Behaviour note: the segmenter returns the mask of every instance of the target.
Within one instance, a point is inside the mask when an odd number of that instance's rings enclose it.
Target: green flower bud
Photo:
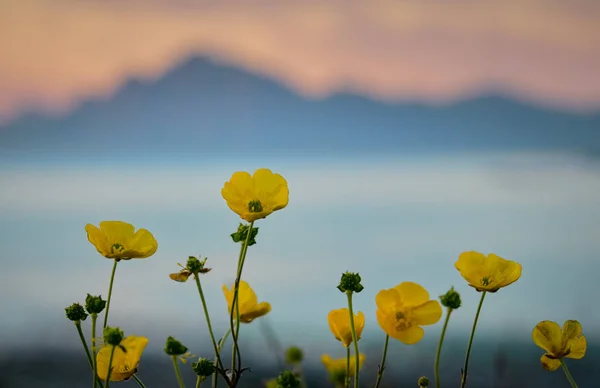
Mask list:
[[[296,375],[292,372],[288,370],[282,373],[278,376],[276,380],[277,384],[277,388],[296,388],[300,386],[300,382]]]
[[[104,301],[101,297],[101,295],[97,296],[93,296],[89,294],[87,294],[86,301],[85,300],[86,309],[89,314],[97,314],[101,313],[104,309],[106,305],[106,301]]]
[[[293,365],[301,363],[303,359],[303,353],[301,349],[297,347],[293,346],[292,346],[287,349],[285,354],[286,362]]]
[[[234,242],[237,243],[239,242],[244,243],[246,239],[249,227],[249,225],[243,224],[241,222],[236,233],[231,234],[231,237]],[[257,235],[259,228],[257,227],[253,227],[251,233],[248,245],[249,247],[257,243],[255,239]]]
[[[68,319],[76,323],[78,323],[85,320],[86,319],[88,314],[85,311],[84,307],[82,306],[78,303],[73,303],[72,305],[66,308],[65,309],[66,315]]]
[[[340,283],[337,287],[341,292],[345,292],[349,291],[359,293],[365,288],[361,284],[361,276],[357,273],[352,273],[348,272],[343,273],[341,278]]]
[[[109,345],[116,346],[120,344],[124,337],[124,332],[118,328],[119,327],[114,328],[107,326],[105,329],[104,327],[103,336],[105,344]]]
[[[429,381],[427,377],[425,376],[421,377],[420,377],[418,381],[419,388],[424,388],[429,386]]]
[[[169,336],[166,341],[165,353],[171,356],[180,356],[186,353],[188,349],[187,347],[186,347],[180,342],[171,336]]]
[[[458,309],[461,305],[461,298],[459,293],[455,291],[453,287],[451,287],[451,289],[445,294],[441,296],[440,295],[441,304],[445,307],[447,307],[453,310]]]
[[[192,363],[192,368],[193,370],[198,376],[205,377],[211,376],[215,371],[214,364],[213,366],[213,361],[205,358],[201,358],[197,361],[199,362]]]
[[[205,273],[210,272],[211,268],[205,268],[205,264],[207,260],[205,257],[202,261],[198,258],[191,256],[189,256],[186,266],[186,269],[190,272],[194,274],[203,273],[201,274]]]

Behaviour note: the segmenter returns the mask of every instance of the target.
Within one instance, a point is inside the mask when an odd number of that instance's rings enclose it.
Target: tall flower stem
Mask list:
[[[171,356],[173,363],[177,380],[180,388],[185,388],[184,383],[181,376],[176,356]]]
[[[439,367],[439,363],[441,352],[442,347],[446,332],[450,317],[452,312],[452,308],[447,308],[447,313],[438,344],[435,361],[434,367],[434,371],[436,383],[436,388],[440,388]]]
[[[375,388],[379,388],[384,373],[386,360],[388,346],[389,340],[389,335],[386,335],[383,353],[382,356],[381,364],[379,368],[378,374],[375,386]]]
[[[560,359],[560,361],[561,365],[570,384],[572,388],[578,388],[578,387],[570,373],[563,359]]]
[[[235,372],[235,376],[232,375],[232,379],[234,383],[238,381],[239,377],[238,373],[236,373],[236,354],[240,368],[242,361],[238,341],[240,322],[239,305],[238,301],[239,287],[241,277],[249,242],[251,237],[254,220],[249,224],[245,241],[242,245],[238,261],[238,265],[234,288],[234,293],[232,301],[232,306],[230,314],[230,324],[232,339],[233,340],[231,369],[233,375]],[[234,314],[236,320],[234,325]]]
[[[79,336],[84,348],[90,367],[93,371],[93,363],[87,343],[84,336],[81,328],[81,324],[79,321],[75,321],[74,323],[77,329]]]
[[[105,314],[104,316],[103,329],[106,328],[107,324],[109,311],[111,300],[113,284],[116,268],[118,263],[118,259],[114,259],[114,263],[110,279],[108,295]]]
[[[112,346],[108,367],[106,379],[106,388],[110,387],[109,386],[111,373],[113,359],[115,351],[115,346]]]
[[[208,328],[214,349],[216,362],[221,370],[223,370],[223,365],[220,357],[220,353],[214,335],[207,306],[202,288],[199,277],[199,273],[194,275],[199,294],[202,304]],[[197,379],[196,386],[199,387],[202,381],[202,377],[198,375]],[[216,387],[216,379],[213,379],[213,387]]]
[[[354,345],[355,355],[355,362],[354,385],[355,388],[359,388],[359,375],[360,357],[359,352],[358,341],[355,328],[352,300],[352,291],[346,291],[348,302],[349,311],[350,319],[350,326]]]
[[[146,388],[146,387],[142,381],[139,378],[135,373],[132,377],[134,381],[138,384],[138,386],[142,388]]]
[[[91,337],[92,355],[91,359],[92,363],[93,378],[93,382],[92,387],[95,387],[98,381],[97,373],[96,356],[96,332],[97,314],[93,313],[91,316],[92,325],[91,323]]]
[[[472,344],[478,320],[483,303],[486,295],[486,291],[482,291],[482,295],[478,306],[472,328],[472,330],[469,341],[466,355],[465,360],[463,371],[462,370],[461,384],[460,388],[464,388],[466,384],[467,379],[467,375],[469,360]]]
[[[231,333],[231,329],[228,329],[226,333],[224,335],[220,340],[217,349],[217,353],[220,354],[222,347],[230,333]],[[217,383],[218,377],[216,373],[212,375],[212,387],[215,388],[217,387]],[[218,360],[215,356],[214,364],[217,364]]]
[[[344,384],[345,388],[349,388],[350,384],[350,346],[346,347],[346,367],[345,382]]]

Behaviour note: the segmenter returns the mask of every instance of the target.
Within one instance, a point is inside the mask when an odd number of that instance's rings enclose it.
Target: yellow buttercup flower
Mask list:
[[[143,352],[148,342],[147,338],[139,336],[128,336],[121,341],[120,345],[115,347],[111,368],[110,381],[120,381],[127,380],[136,373]],[[113,347],[109,345],[105,345],[99,351],[96,357],[97,369],[97,374],[100,379],[105,380],[107,376],[111,353]]]
[[[323,353],[321,360],[323,364],[333,380],[338,383],[343,383],[346,376],[347,366],[347,358],[333,359],[328,355]],[[350,362],[348,374],[350,376],[354,375],[355,371],[355,362]],[[362,352],[359,356],[359,371],[361,370],[366,357]],[[351,361],[354,360],[355,355],[351,355]]]
[[[557,323],[552,321],[542,321],[535,326],[532,333],[532,338],[535,344],[547,352],[541,358],[541,362],[544,369],[551,371],[557,370],[561,365],[561,359],[566,358],[579,359],[583,358],[586,352],[587,344],[586,339],[582,333],[582,328],[579,322],[575,320],[567,320],[561,329]]]
[[[442,315],[442,308],[438,301],[434,300],[430,300],[429,293],[421,286],[412,282],[404,282],[392,288],[380,291],[376,296],[377,309],[376,314],[378,322],[383,331],[391,337],[397,339],[406,344],[414,344],[420,341],[424,334],[424,330],[419,326],[431,325],[437,323],[440,319]]]
[[[343,309],[331,310],[328,316],[328,322],[331,331],[337,340],[341,341],[344,346],[347,347],[353,342],[350,324],[349,310],[346,308],[341,308]],[[359,340],[364,327],[365,321],[363,312],[359,312],[354,318],[355,329],[357,340]]]
[[[507,286],[520,279],[522,268],[520,264],[512,261],[506,260],[494,254],[490,254],[486,257],[483,253],[472,251],[461,253],[455,264],[456,268],[464,279],[473,287],[478,291],[496,292],[499,289]]]
[[[250,323],[255,319],[263,316],[267,314],[271,311],[271,306],[269,303],[265,302],[258,303],[257,296],[247,282],[240,280],[238,295],[238,302],[240,318],[240,322],[245,323]],[[228,290],[227,286],[223,284],[223,292],[227,302],[229,314],[231,314],[234,292],[234,284],[230,290]]]
[[[281,175],[272,173],[270,169],[257,169],[252,176],[247,172],[235,172],[232,176],[229,182],[225,183],[221,193],[229,208],[236,213],[243,219],[249,222],[252,222],[266,217],[273,212],[284,208],[288,205],[289,192],[286,180]]]
[[[150,232],[145,229],[138,229],[136,232],[133,225],[119,221],[104,221],[99,224],[100,228],[88,223],[85,227],[87,233],[88,239],[96,248],[98,252],[106,258],[120,260],[126,260],[136,258],[146,258],[151,256],[157,251],[158,243]]]

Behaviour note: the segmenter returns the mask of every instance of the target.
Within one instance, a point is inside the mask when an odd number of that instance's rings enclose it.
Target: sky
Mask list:
[[[220,189],[233,173],[267,167],[287,178],[290,189],[289,206],[259,222],[258,244],[250,248],[243,278],[274,308],[265,319],[288,346],[301,337],[308,355],[318,363],[321,352],[344,355],[326,325],[329,310],[345,307],[346,299],[336,288],[343,271],[357,271],[366,289],[355,297],[356,308],[366,315],[365,348],[381,342],[383,335],[375,320],[375,294],[405,281],[418,282],[436,298],[453,286],[462,294],[464,306],[453,315],[448,338],[467,337],[479,297],[453,267],[460,253],[469,250],[494,253],[524,265],[520,281],[486,298],[478,329],[489,341],[531,343],[531,330],[540,320],[579,320],[591,341],[600,339],[600,311],[589,304],[597,293],[600,241],[600,76],[600,7],[596,1],[444,2],[290,2],[193,1],[0,0],[0,321],[1,357],[16,349],[39,346],[80,349],[71,324],[64,318],[64,308],[89,293],[106,295],[111,266],[86,239],[85,224],[118,219],[152,231],[160,245],[153,258],[119,263],[110,317],[128,333],[150,337],[149,352],[159,353],[168,334],[193,344],[206,333],[195,285],[175,283],[168,278],[189,255],[203,255],[213,270],[202,279],[217,333],[225,331],[226,309],[221,287],[232,282],[239,248],[229,237],[241,222],[220,197]],[[243,327],[249,342],[263,342],[259,324]],[[427,327],[423,346],[434,347],[441,326]]]

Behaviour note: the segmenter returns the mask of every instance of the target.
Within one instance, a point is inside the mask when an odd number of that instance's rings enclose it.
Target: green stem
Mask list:
[[[91,362],[92,360],[93,382],[92,387],[95,387],[98,381],[97,373],[96,354],[96,330],[97,314],[93,313],[95,314],[91,314],[91,322],[92,320],[91,329],[91,337],[92,355]]]
[[[75,321],[74,323],[77,329],[79,336],[84,348],[90,367],[93,371],[93,363],[88,346],[82,331],[80,321]]]
[[[227,338],[230,334],[232,329],[228,329],[224,336],[220,339],[217,349],[217,352],[220,354],[222,346],[225,342]],[[218,377],[216,374],[213,374],[212,381],[212,387],[215,388],[217,387],[217,383]],[[215,356],[214,364],[216,365],[218,361]]]
[[[230,324],[232,339],[233,340],[231,369],[232,375],[232,380],[234,384],[238,381],[239,377],[238,373],[236,373],[236,354],[241,371],[241,363],[242,365],[241,354],[238,342],[240,322],[239,319],[239,305],[238,301],[239,285],[241,278],[244,263],[248,246],[252,232],[254,221],[249,224],[245,241],[242,245],[238,261],[238,265],[234,288],[234,293],[232,301],[232,308],[230,314]],[[235,327],[234,326],[234,313],[236,318]]]
[[[560,361],[561,365],[570,384],[571,384],[572,388],[578,388],[578,387],[570,373],[567,367],[565,362],[562,360],[564,359],[560,359]]]
[[[345,385],[343,385],[347,388],[350,386],[350,372],[349,374],[350,368],[350,346],[346,347],[346,368]]]
[[[139,378],[135,373],[132,377],[134,381],[138,384],[138,386],[142,388],[146,388],[146,387],[142,381]]]
[[[213,345],[215,353],[216,363],[222,371],[223,365],[220,356],[219,350],[214,335],[207,306],[204,295],[199,278],[199,274],[195,274],[195,280],[202,304],[209,332]],[[197,377],[196,387],[199,387],[204,379],[200,376]],[[216,387],[216,379],[213,379],[213,387]],[[227,379],[227,375],[223,376]]]
[[[352,303],[352,291],[346,291],[348,301],[350,320],[350,325],[355,352],[355,362],[354,385],[355,388],[359,388],[359,375],[360,357],[358,345],[358,341],[355,328],[354,317]]]
[[[182,379],[178,365],[177,358],[176,356],[171,356],[173,363],[178,383],[180,388],[184,388],[185,387]]]
[[[110,387],[109,386],[111,373],[113,359],[115,350],[115,346],[112,346],[111,353],[109,360],[108,369],[106,379],[106,388]]]
[[[388,346],[389,340],[389,335],[386,335],[383,353],[380,367],[379,368],[378,374],[375,386],[375,388],[379,388],[384,373],[386,360]]]
[[[472,330],[469,341],[463,370],[461,380],[461,387],[459,388],[464,388],[466,384],[469,359],[473,340],[476,329],[476,327],[481,309],[486,295],[486,291],[482,291],[482,295],[478,306],[475,318],[473,324]]]
[[[117,258],[116,260],[115,258],[110,279],[108,295],[103,325],[103,329],[106,328],[107,324],[108,317],[111,300],[113,284],[116,269],[118,262]]]
[[[196,382],[195,388],[200,388],[201,384],[206,380],[206,377],[204,377],[198,376],[198,378]]]
[[[444,339],[450,317],[453,310],[451,308],[447,308],[447,313],[438,344],[437,350],[434,367],[434,371],[436,383],[436,388],[440,388],[439,367],[439,363],[441,352],[442,347]]]

